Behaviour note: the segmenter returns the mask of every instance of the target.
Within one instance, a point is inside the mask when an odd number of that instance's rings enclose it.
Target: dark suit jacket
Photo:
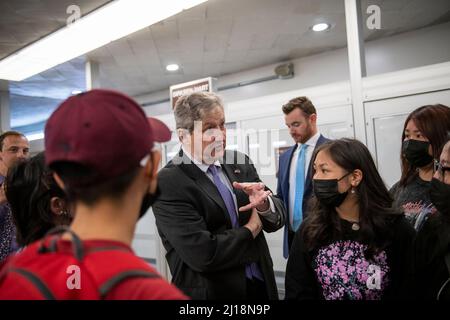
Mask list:
[[[289,254],[288,236],[289,224],[289,181],[290,169],[292,157],[297,146],[296,144],[281,154],[279,161],[279,166],[277,190],[277,196],[283,200],[286,208],[286,214],[283,247],[283,254],[286,259]],[[303,200],[302,204],[303,212],[304,217],[307,210],[307,205],[312,196],[312,187],[313,165],[313,161],[311,161],[309,165],[307,175],[305,181]],[[330,140],[321,135],[319,136],[315,149],[322,144]]]
[[[248,222],[252,211],[238,213],[241,227],[233,229],[224,203],[216,187],[208,177],[180,151],[179,155],[166,165],[158,174],[158,183],[161,194],[153,206],[158,231],[167,252],[166,256],[172,275],[172,282],[186,294],[194,299],[246,299],[246,286],[245,265],[251,262],[258,262],[264,276],[267,293],[270,299],[278,299],[273,269],[273,264],[263,231],[254,240],[251,232],[243,226]],[[248,157],[238,152],[226,151],[222,167],[231,182],[260,182],[257,172]],[[275,225],[261,218],[264,230],[269,233],[280,229],[284,224],[285,210],[281,200],[272,196],[276,210],[280,215],[280,221]],[[234,190],[239,207],[249,203],[248,197],[242,190]],[[238,158],[246,162],[243,164],[236,164]]]

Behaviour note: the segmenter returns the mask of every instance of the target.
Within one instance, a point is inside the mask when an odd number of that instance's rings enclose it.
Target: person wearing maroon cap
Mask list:
[[[177,101],[174,109],[177,131],[182,147],[178,155],[164,168],[159,173],[158,183],[162,193],[153,206],[157,227],[167,252],[166,256],[172,275],[173,283],[192,299],[229,299],[276,300],[278,296],[272,261],[263,231],[274,232],[284,225],[285,211],[282,201],[271,193],[260,180],[255,168],[247,156],[239,152],[226,150],[226,134],[223,102],[216,94],[202,92],[180,97]]]
[[[74,220],[70,227],[53,230],[41,240],[30,245],[22,252],[9,260],[0,272],[0,299],[187,299],[180,291],[161,277],[154,269],[133,253],[130,247],[137,221],[149,208],[157,196],[157,169],[160,158],[160,152],[152,149],[155,142],[169,141],[170,131],[163,123],[155,119],[148,119],[139,105],[129,97],[114,91],[96,89],[70,97],[64,101],[50,117],[45,128],[45,151],[46,163],[54,172],[54,178],[75,207]]]

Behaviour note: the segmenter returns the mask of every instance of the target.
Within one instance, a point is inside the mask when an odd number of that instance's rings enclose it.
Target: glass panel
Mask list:
[[[226,131],[226,149],[229,150],[239,150],[239,140],[240,136],[239,135],[239,131],[237,128],[237,123],[235,122],[225,123]]]
[[[401,174],[400,161],[401,139],[404,123],[408,115],[409,114],[404,114],[388,117],[381,117],[373,119],[374,125],[375,142],[378,168],[379,172],[386,184],[390,187],[399,180]],[[396,151],[394,156],[391,152]]]

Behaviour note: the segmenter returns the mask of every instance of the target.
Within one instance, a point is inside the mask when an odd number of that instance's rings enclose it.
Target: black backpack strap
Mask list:
[[[45,238],[43,239],[39,248],[39,253],[49,253],[57,251],[57,242],[63,234],[68,233],[71,235],[73,252],[74,257],[79,261],[83,260],[88,254],[107,251],[123,251],[131,253],[129,249],[119,246],[110,245],[112,246],[97,247],[85,250],[81,240],[68,226],[58,226],[47,233]],[[115,287],[122,282],[131,278],[160,278],[160,275],[144,268],[140,269],[130,269],[113,275],[101,284],[98,290],[101,299],[104,299],[111,291]],[[30,274],[25,275],[43,294],[48,299],[54,299],[54,298],[50,291],[39,278],[32,274]],[[51,235],[55,235],[52,238]]]
[[[148,271],[142,270],[128,270],[130,271],[125,271],[116,275],[109,279],[104,283],[103,283],[99,289],[100,298],[105,299],[109,292],[115,287],[122,282],[131,278],[161,278],[158,274]]]
[[[57,242],[63,234],[68,233],[72,236],[72,245],[74,257],[79,261],[83,260],[84,255],[84,251],[83,244],[80,238],[67,226],[58,226],[48,231],[46,235],[41,242],[41,244],[38,250],[39,253],[48,253],[57,251],[57,245],[56,247]],[[50,239],[50,243],[51,244],[47,245],[48,239]],[[52,235],[58,235],[54,237],[48,237]]]
[[[46,300],[55,300],[55,298],[53,294],[50,290],[45,284],[38,276],[31,272],[27,270],[20,268],[13,268],[9,269],[10,272],[14,272],[20,275],[24,278],[28,280],[42,295]]]

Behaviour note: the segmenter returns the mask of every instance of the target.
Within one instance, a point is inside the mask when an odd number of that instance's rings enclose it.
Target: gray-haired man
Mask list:
[[[284,208],[281,201],[273,196],[260,180],[254,167],[248,157],[236,151],[226,151],[226,133],[223,103],[219,97],[212,93],[193,93],[178,100],[174,109],[177,131],[182,147],[178,155],[164,168],[160,171],[158,183],[161,193],[160,197],[153,206],[157,227],[167,253],[166,257],[173,277],[173,283],[193,299],[278,299],[271,258],[264,235],[261,231],[274,232],[283,226],[285,217]]]

